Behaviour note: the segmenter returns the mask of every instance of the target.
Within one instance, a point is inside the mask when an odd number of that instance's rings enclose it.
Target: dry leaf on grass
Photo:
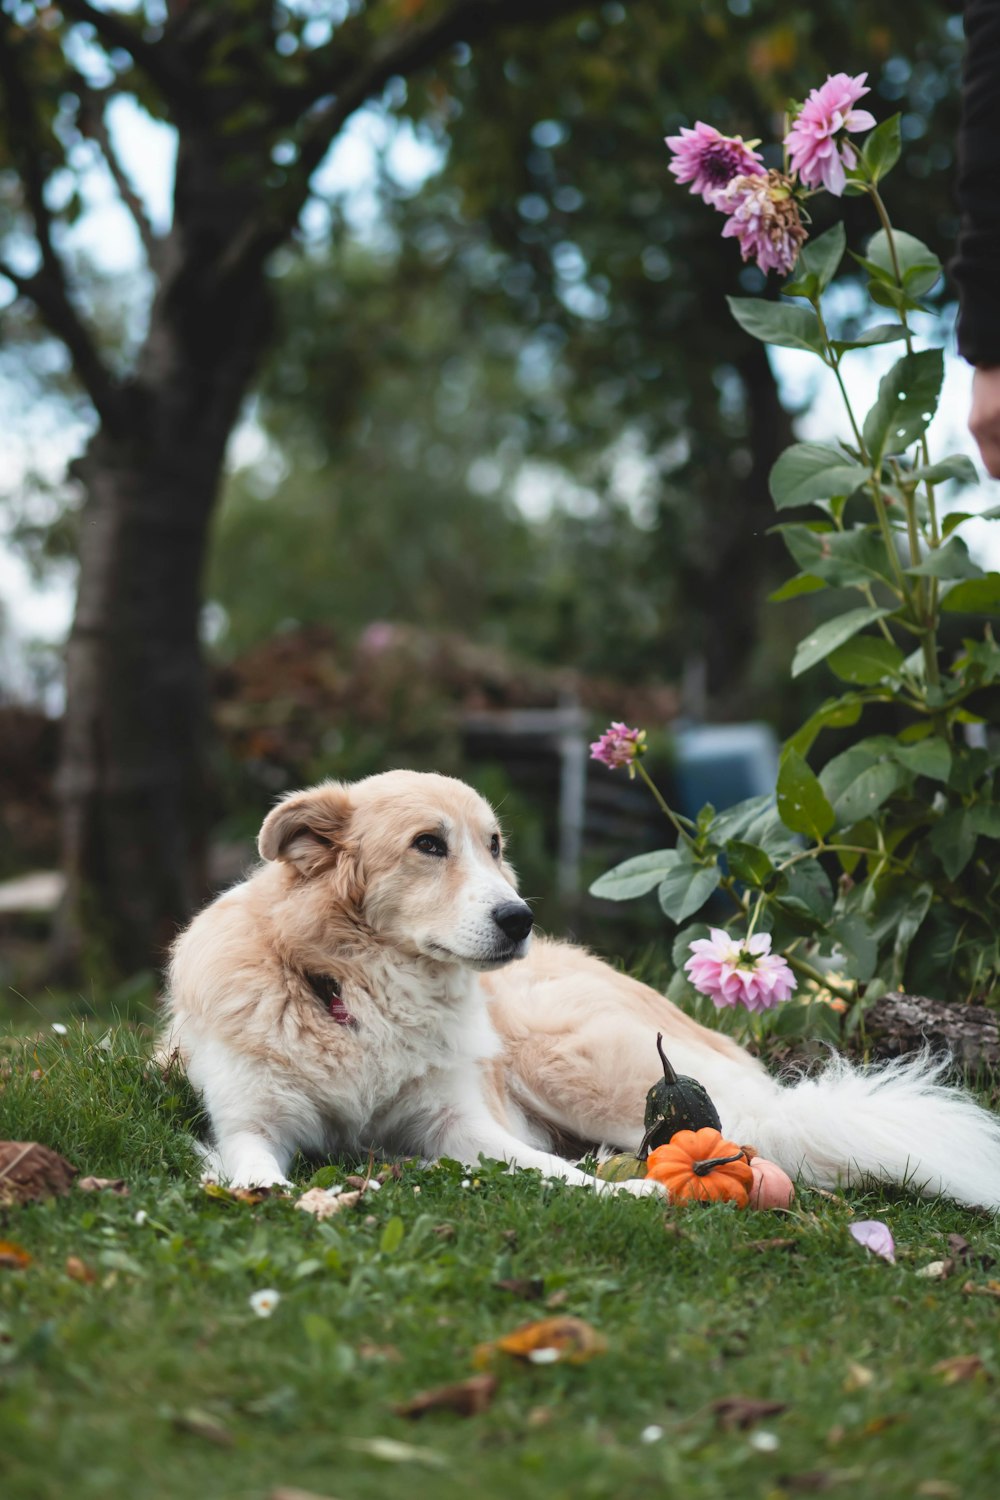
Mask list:
[[[738,1395],[720,1398],[710,1404],[709,1410],[715,1415],[719,1425],[724,1431],[747,1430],[756,1423],[769,1417],[780,1415],[787,1410],[787,1403],[745,1397]]]
[[[918,1269],[914,1273],[917,1277],[930,1280],[941,1280],[946,1279],[952,1275],[955,1269],[956,1263],[955,1259],[949,1257],[942,1260],[933,1261]]]
[[[557,1316],[527,1323],[498,1339],[479,1345],[474,1352],[474,1364],[480,1368],[488,1365],[497,1351],[538,1364],[551,1363],[582,1363],[606,1351],[607,1343],[603,1335],[583,1320],[572,1316]]]
[[[281,1188],[265,1187],[230,1188],[213,1181],[206,1181],[201,1184],[206,1195],[217,1200],[232,1202],[251,1206],[255,1206],[274,1196],[280,1197],[285,1196]]]
[[[540,1300],[544,1294],[544,1281],[540,1278],[504,1278],[494,1283],[494,1289],[510,1293],[525,1300]]]
[[[984,1270],[988,1269],[995,1264],[995,1257],[988,1253],[976,1251],[963,1236],[956,1234],[948,1234],[949,1254],[964,1265],[978,1264]]]
[[[449,1461],[444,1455],[431,1449],[424,1448],[387,1437],[348,1439],[345,1445],[355,1451],[363,1453],[389,1463],[416,1463],[431,1467],[439,1468],[446,1467]]]
[[[774,1237],[747,1242],[747,1248],[760,1253],[775,1251],[796,1252],[800,1247],[800,1242],[797,1238],[785,1237]]]
[[[0,1141],[0,1206],[12,1206],[68,1193],[78,1170],[56,1152],[36,1142]]]
[[[130,1190],[124,1179],[111,1179],[92,1176],[81,1177],[77,1184],[79,1190],[87,1192],[97,1192],[106,1191],[116,1196],[123,1197],[129,1196]]]
[[[17,1270],[24,1269],[32,1263],[32,1256],[18,1244],[4,1240],[0,1240],[0,1269],[10,1269]]]
[[[970,1280],[965,1282],[961,1289],[963,1295],[975,1295],[996,1298],[1000,1298],[1000,1281],[991,1280],[984,1284],[979,1284]]]
[[[868,1387],[875,1381],[875,1374],[871,1369],[857,1362],[851,1361],[848,1365],[848,1372],[843,1384],[844,1392],[852,1393]]]
[[[93,1284],[96,1280],[96,1274],[81,1258],[72,1255],[66,1258],[65,1267],[65,1273],[71,1279],[84,1284]]]
[[[324,1220],[344,1210],[355,1207],[362,1198],[362,1192],[358,1190],[346,1192],[331,1189],[311,1188],[295,1201],[295,1207],[314,1216],[320,1220]]]
[[[989,1381],[992,1377],[986,1369],[980,1356],[973,1354],[948,1358],[940,1361],[931,1367],[931,1373],[941,1376],[945,1384],[952,1385],[982,1377]]]
[[[298,1488],[281,1486],[272,1490],[269,1494],[268,1500],[330,1500],[330,1497],[322,1496],[316,1493]]]
[[[397,1415],[414,1419],[419,1418],[432,1411],[445,1410],[467,1417],[482,1414],[492,1403],[498,1384],[496,1377],[490,1374],[480,1374],[459,1382],[420,1392],[408,1401],[396,1405],[393,1409]]]
[[[171,1420],[176,1430],[199,1437],[220,1447],[229,1448],[233,1443],[232,1434],[219,1420],[209,1413],[197,1408],[189,1408],[175,1414]]]

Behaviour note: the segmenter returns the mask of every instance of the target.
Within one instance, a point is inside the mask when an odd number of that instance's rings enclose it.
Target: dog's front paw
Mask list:
[[[614,1185],[617,1190],[625,1192],[637,1197],[650,1196],[669,1197],[668,1191],[664,1185],[650,1178],[643,1179],[626,1179]]]

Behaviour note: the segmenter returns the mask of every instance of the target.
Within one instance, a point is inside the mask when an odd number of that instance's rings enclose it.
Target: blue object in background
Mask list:
[[[741,724],[706,725],[678,730],[674,740],[675,759],[674,766],[675,795],[679,812],[692,819],[707,802],[721,811],[747,798],[773,793],[778,772],[779,744],[773,729],[763,721]]]

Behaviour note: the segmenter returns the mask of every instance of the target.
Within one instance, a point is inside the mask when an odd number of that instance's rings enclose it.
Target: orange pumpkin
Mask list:
[[[732,1201],[742,1208],[747,1206],[753,1182],[752,1170],[741,1147],[724,1139],[719,1131],[710,1127],[704,1127],[696,1131],[680,1130],[668,1142],[652,1151],[647,1158],[647,1176],[665,1186],[674,1201]]]

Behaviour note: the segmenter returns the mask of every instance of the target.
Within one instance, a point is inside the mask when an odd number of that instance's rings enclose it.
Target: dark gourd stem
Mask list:
[[[662,1033],[658,1033],[656,1040],[657,1049],[663,1068],[664,1076],[665,1080],[668,1085],[673,1085],[677,1083],[677,1076],[675,1071],[664,1053],[662,1046]]]
[[[703,1159],[692,1164],[695,1175],[702,1176],[707,1175],[711,1170],[721,1165],[730,1164],[742,1159],[745,1153],[741,1150],[734,1155],[722,1158]]]

